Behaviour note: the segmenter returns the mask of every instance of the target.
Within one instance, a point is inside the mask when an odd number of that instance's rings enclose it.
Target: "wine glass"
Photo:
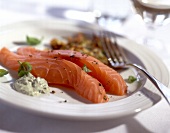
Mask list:
[[[151,3],[148,6],[147,3],[141,3],[146,1],[148,0],[132,0],[133,6],[134,7],[137,14],[139,14],[142,18],[146,26],[147,31],[146,32],[145,36],[141,37],[140,37],[136,40],[141,44],[143,44],[149,47],[153,48],[153,47],[157,49],[158,50],[165,50],[164,45],[164,44],[163,40],[162,40],[157,37],[155,37],[155,34],[159,27],[163,26],[164,25],[169,23],[170,21],[170,5],[165,7],[161,6],[163,5],[157,6],[159,5],[155,6],[155,5]]]

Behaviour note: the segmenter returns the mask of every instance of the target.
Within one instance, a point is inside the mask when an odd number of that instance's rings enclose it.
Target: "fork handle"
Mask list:
[[[142,66],[135,64],[130,63],[125,65],[130,66],[131,66],[136,68],[143,72],[144,73],[147,78],[148,76],[148,78],[155,86],[160,92],[164,97],[170,106],[170,89],[164,85],[158,80],[148,72],[146,71],[147,70],[142,67]]]

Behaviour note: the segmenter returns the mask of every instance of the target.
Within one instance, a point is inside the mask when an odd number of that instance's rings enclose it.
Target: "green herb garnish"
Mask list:
[[[8,71],[4,70],[5,69],[0,69],[0,77],[2,77],[7,74],[8,74]]]
[[[26,36],[26,40],[27,44],[34,46],[32,45],[35,45],[40,44],[42,41],[43,37],[40,39],[34,37]]]
[[[89,72],[93,72],[89,69],[88,69],[86,65],[84,65],[83,68],[84,71],[88,73]]]
[[[18,72],[18,76],[21,77],[28,74],[32,69],[32,67],[30,63],[28,62],[22,62],[18,61],[18,62],[20,65]]]
[[[132,83],[137,80],[137,78],[133,76],[129,76],[127,80],[128,83]]]

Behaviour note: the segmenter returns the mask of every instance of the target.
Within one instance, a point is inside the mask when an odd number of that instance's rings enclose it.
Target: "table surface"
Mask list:
[[[96,121],[89,121],[91,122],[83,121],[71,121],[55,119],[45,117],[25,112],[14,107],[0,103],[0,132],[24,132],[47,133],[47,132],[51,133],[55,132],[64,133],[79,133],[83,132],[87,133],[91,132],[110,133],[117,132],[126,133],[130,133],[134,132],[139,133],[157,132],[162,133],[166,133],[170,132],[170,107],[163,98],[159,103],[152,107],[146,110],[141,112],[136,115],[114,120]],[[73,5],[72,0],[68,0],[62,1],[56,0],[55,2],[51,0],[37,0],[36,2],[32,0],[28,1],[16,0],[5,0],[7,1],[0,0],[0,26],[2,26],[16,22],[27,20],[44,18],[48,19],[49,18],[62,17],[62,15],[55,14],[52,9],[60,9],[73,8],[86,10],[91,8],[91,2],[86,0],[82,0]],[[115,11],[111,14],[119,14],[119,16],[127,15],[127,10],[129,14],[130,14],[124,24],[120,24],[116,25],[114,30],[119,33],[135,41],[136,41],[138,37],[143,35],[146,33],[146,29],[140,17],[129,10],[131,8],[127,3],[130,1],[126,0],[120,0],[119,2],[115,0],[108,0],[107,7],[110,2],[110,8],[114,6]],[[153,52],[157,53],[161,53],[160,57],[164,62],[169,71],[170,69],[170,46],[169,44],[170,40],[169,36],[170,32],[170,24],[168,24],[158,29],[160,30],[155,31],[155,35],[162,39],[164,43],[164,50],[161,51],[156,49],[152,48]],[[119,8],[120,5],[124,4],[124,8]],[[8,4],[12,2],[14,4]],[[50,8],[52,10],[46,10]],[[138,30],[138,33],[134,32]],[[102,0],[99,1],[102,3]]]

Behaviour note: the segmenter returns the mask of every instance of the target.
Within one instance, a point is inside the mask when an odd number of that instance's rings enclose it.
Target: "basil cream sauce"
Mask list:
[[[50,89],[46,80],[42,78],[38,77],[37,78],[35,77],[30,73],[26,74],[28,75],[25,75],[22,77],[16,80],[13,85],[15,90],[24,94],[32,96],[37,96],[41,94],[46,94],[50,92]]]

